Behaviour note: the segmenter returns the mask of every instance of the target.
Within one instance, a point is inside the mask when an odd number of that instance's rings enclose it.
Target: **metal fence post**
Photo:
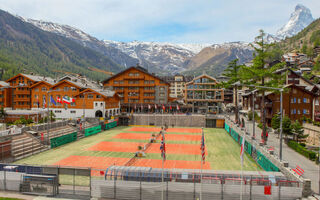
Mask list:
[[[116,199],[116,177],[114,177],[114,199]]]
[[[224,184],[222,179],[220,179],[221,189],[221,199],[223,200],[224,198],[224,194],[223,190]]]
[[[75,180],[76,170],[74,167],[73,180],[73,194],[75,194]]]
[[[278,195],[278,199],[281,200],[281,184],[278,185],[279,190]]]
[[[142,186],[141,177],[141,173],[140,175],[140,200],[142,200]]]
[[[166,200],[168,200],[168,181],[165,183],[167,183],[166,188]]]
[[[250,177],[250,200],[252,200],[252,174]]]
[[[194,196],[193,194],[194,198],[192,199],[196,200],[196,182],[194,180]]]
[[[6,191],[6,171],[4,171],[4,191]]]

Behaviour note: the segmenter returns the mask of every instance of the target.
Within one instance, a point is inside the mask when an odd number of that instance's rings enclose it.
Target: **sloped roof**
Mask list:
[[[166,82],[164,83],[171,85],[168,82],[157,76],[148,72],[147,70],[139,66],[133,66],[131,67],[130,67],[122,71],[117,74],[114,75],[103,81],[101,82],[104,83],[105,83],[111,79],[120,75],[131,69],[135,69],[143,73],[145,73],[151,76],[164,82]]]
[[[4,81],[0,81],[0,85],[3,87],[5,87],[10,86],[10,84]]]

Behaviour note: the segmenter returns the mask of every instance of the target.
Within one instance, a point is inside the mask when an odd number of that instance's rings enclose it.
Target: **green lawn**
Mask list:
[[[129,158],[133,156],[133,153],[119,152],[86,151],[86,149],[102,141],[147,142],[146,140],[134,140],[112,139],[112,137],[121,132],[129,132],[130,127],[117,127],[102,133],[85,138],[70,144],[68,144],[30,157],[14,162],[18,164],[51,165],[59,161],[72,155],[108,157],[125,157]],[[205,160],[210,163],[213,170],[241,170],[240,159],[240,146],[228,135],[224,129],[205,129],[205,137],[206,149],[208,153]],[[167,160],[180,160],[201,161],[201,155],[189,155],[167,154]],[[261,170],[261,168],[250,158],[246,154],[244,162],[244,170],[251,171]],[[200,141],[167,141],[167,143],[199,144],[200,149]],[[148,153],[146,156],[147,159],[161,159],[159,149],[159,154],[153,153]]]

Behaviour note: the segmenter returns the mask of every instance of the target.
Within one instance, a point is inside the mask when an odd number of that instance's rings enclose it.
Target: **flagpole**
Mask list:
[[[240,179],[241,183],[241,187],[240,196],[240,200],[242,200],[242,196],[243,186],[243,179],[242,181],[243,177],[243,161],[241,161],[241,181]]]
[[[242,200],[243,192],[243,163],[244,157],[243,159],[244,153],[244,148],[245,138],[245,134],[244,132],[242,139],[241,150],[240,150],[241,166],[241,177],[240,182],[241,180],[241,184],[240,191],[241,189],[240,194],[240,200]]]
[[[164,166],[165,150],[165,145],[164,132],[164,128],[162,127],[162,150],[161,155],[162,153],[162,188],[161,199],[163,200],[164,198]]]
[[[164,198],[164,157],[163,155],[162,162],[162,190],[161,199],[163,200]]]
[[[162,110],[162,116],[161,114],[162,118],[161,116],[162,122],[162,128],[163,126],[163,107]]]
[[[200,200],[202,200],[202,176],[203,162],[203,156],[201,156],[201,163],[200,178]],[[204,148],[202,147],[201,146],[201,151],[204,151],[202,149]],[[203,127],[202,130],[202,134],[204,134],[203,131]],[[203,143],[202,145],[204,145]],[[204,135],[203,136],[204,138]],[[201,153],[202,155],[202,152]]]

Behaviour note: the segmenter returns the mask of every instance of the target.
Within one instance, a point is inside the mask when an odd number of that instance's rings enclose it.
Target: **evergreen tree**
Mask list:
[[[249,67],[243,66],[240,73],[243,80],[248,84],[259,86],[275,87],[279,87],[279,85],[284,83],[280,75],[273,73],[278,69],[284,67],[285,63],[281,63],[273,65],[269,64],[276,60],[275,59],[274,54],[271,48],[274,45],[265,43],[265,32],[262,30],[260,30],[260,34],[256,37],[255,44],[252,45],[255,51],[253,55],[253,65]],[[265,93],[266,89],[256,87],[262,96],[261,99],[261,121],[263,126],[262,131],[262,138],[266,143],[266,120],[265,97]]]
[[[302,126],[298,120],[296,120],[295,123],[292,124],[292,128],[294,133],[297,134],[297,139],[302,137],[304,132],[304,130]]]
[[[290,118],[288,116],[284,116],[282,123],[284,124],[282,124],[283,126],[283,132],[285,135],[287,139],[287,135],[291,135],[292,133],[292,127]]]
[[[224,71],[223,75],[229,78],[229,80],[225,83],[222,85],[226,88],[234,87],[235,89],[235,94],[234,92],[235,98],[235,119],[238,124],[239,120],[239,116],[238,101],[238,94],[237,96],[238,90],[238,85],[235,84],[240,81],[240,76],[239,72],[242,66],[237,64],[238,60],[239,59],[236,59],[230,62],[229,63],[227,67]]]
[[[278,114],[274,114],[276,115],[273,115],[271,123],[271,126],[274,130],[278,130],[280,127],[280,116]]]

